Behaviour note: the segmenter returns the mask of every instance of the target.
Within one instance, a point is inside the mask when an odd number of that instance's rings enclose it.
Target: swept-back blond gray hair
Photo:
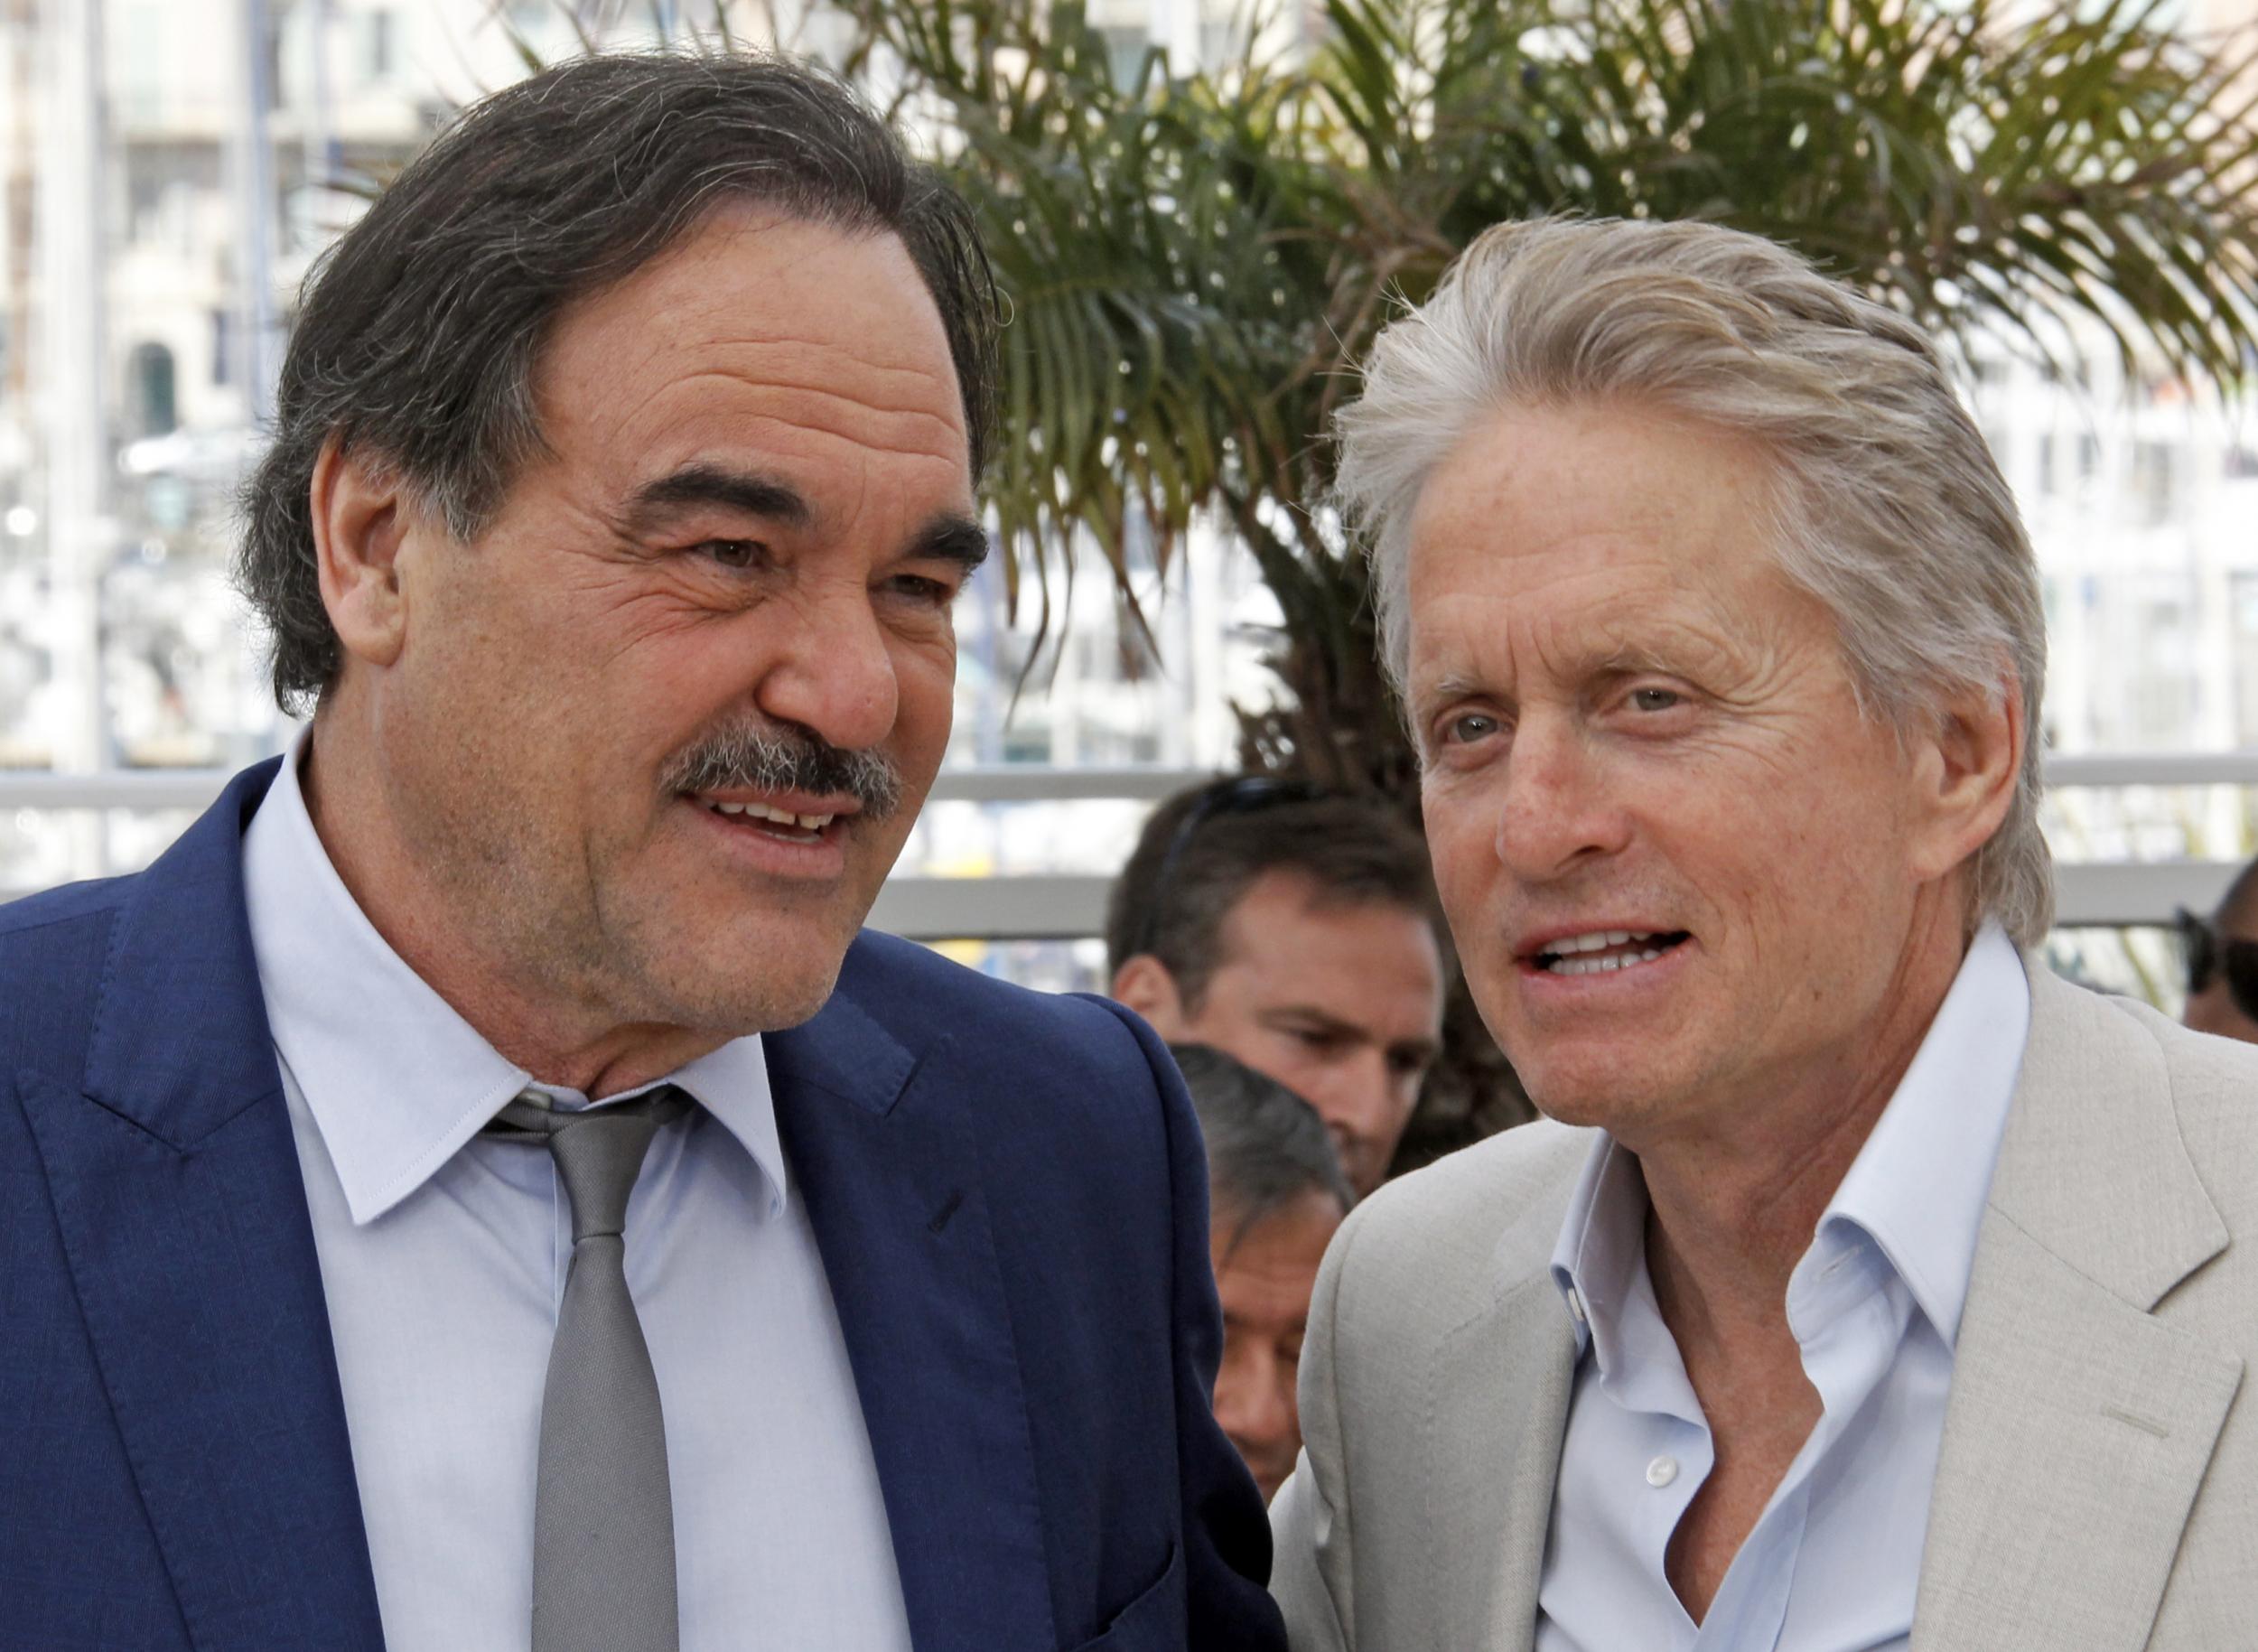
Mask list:
[[[1414,512],[1429,475],[1470,430],[1498,411],[1619,399],[1756,441],[1773,461],[1771,522],[1783,573],[1831,611],[1861,709],[1903,732],[1936,714],[1945,695],[1999,689],[2011,667],[2023,707],[2026,744],[2009,814],[1974,859],[1973,917],[1993,915],[2020,944],[2036,944],[2052,919],[2051,861],[2037,819],[2041,783],[2038,731],[2045,667],[2044,610],[2034,559],[2008,486],[1957,397],[1940,350],[1922,328],[1817,272],[1804,257],[1763,238],[1712,224],[1552,219],[1496,226],[1469,246],[1428,302],[1389,323],[1372,348],[1359,397],[1339,415],[1338,501],[1348,524],[1371,548],[1384,665],[1400,691],[1407,667],[1406,555]]]

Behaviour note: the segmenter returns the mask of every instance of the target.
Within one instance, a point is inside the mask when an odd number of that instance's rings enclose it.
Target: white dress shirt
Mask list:
[[[1552,1268],[1577,1330],[1580,1354],[1541,1582],[1538,1652],[1902,1652],[1908,1640],[1957,1335],[1983,1213],[2029,1026],[2030,992],[2016,949],[1997,927],[1980,931],[1912,1063],[1824,1212],[1789,1282],[1786,1311],[1823,1414],[1732,1562],[1702,1625],[1687,1616],[1665,1573],[1666,1545],[1714,1464],[1712,1437],[1653,1291],[1644,1256],[1647,1197],[1637,1158],[1600,1137],[1569,1209]]]
[[[303,742],[278,775],[245,836],[245,884],[250,927],[306,1188],[383,1626],[393,1652],[482,1652],[529,1646],[533,1520],[542,1389],[572,1246],[569,1208],[546,1151],[476,1134],[501,1106],[530,1087],[564,1106],[587,1106],[585,1097],[530,1083],[404,963],[370,925],[338,877],[311,823],[297,776]],[[662,1394],[676,1542],[681,1645],[685,1651],[908,1648],[910,1638],[879,1481],[832,1296],[805,1209],[790,1194],[760,1039],[748,1036],[669,1074],[701,1106],[654,1140],[627,1211],[625,1267]]]

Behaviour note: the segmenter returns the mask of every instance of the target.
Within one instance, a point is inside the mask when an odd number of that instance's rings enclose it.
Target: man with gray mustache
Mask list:
[[[286,759],[252,768],[149,872],[0,909],[0,1647],[524,1649],[555,1651],[1282,1647],[1261,1502],[1208,1406],[1220,1342],[1200,1143],[1179,1077],[1148,1029],[1106,1003],[1024,994],[860,928],[939,767],[951,726],[955,598],[988,548],[972,490],[992,442],[995,296],[969,212],[838,85],[788,62],[727,56],[592,59],[552,70],[470,110],[349,231],[307,292],[283,372],[274,445],[249,490],[243,583],[275,636],[275,688],[313,720]]]

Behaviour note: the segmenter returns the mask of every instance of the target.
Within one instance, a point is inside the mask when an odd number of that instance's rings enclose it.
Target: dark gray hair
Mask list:
[[[1372,546],[1384,663],[1400,689],[1409,653],[1405,555],[1413,515],[1429,474],[1478,421],[1500,410],[1625,398],[1757,441],[1774,462],[1770,531],[1784,574],[1829,609],[1861,705],[1902,732],[1953,691],[1995,690],[2011,668],[2024,714],[2026,743],[2015,796],[2001,826],[1973,859],[1973,914],[1995,916],[2020,944],[2036,944],[2051,921],[2051,860],[2038,821],[2046,628],[2037,565],[2012,498],[1933,340],[1917,324],[1823,275],[1801,256],[1759,237],[1711,224],[1552,219],[1493,227],[1470,243],[1429,302],[1390,323],[1371,350],[1361,397],[1339,415],[1339,499],[1345,518]]]
[[[936,174],[910,162],[897,139],[844,85],[817,69],[777,57],[714,53],[594,56],[561,64],[471,106],[404,172],[326,255],[309,281],[280,376],[273,444],[244,491],[247,529],[237,566],[240,585],[273,634],[273,687],[285,710],[319,698],[342,661],[319,590],[309,495],[315,462],[331,436],[395,470],[459,540],[471,539],[491,520],[519,466],[542,445],[532,389],[538,356],[565,305],[626,278],[683,239],[723,202],[753,202],[850,233],[892,234],[903,243],[941,314],[958,379],[975,479],[993,443],[997,311],[994,278],[969,209]]]
[[[1223,957],[1222,929],[1230,913],[1264,873],[1286,871],[1307,880],[1320,908],[1398,907],[1438,925],[1430,863],[1423,840],[1374,800],[1314,791],[1255,777],[1234,777],[1190,789],[1164,801],[1150,817],[1109,894],[1105,932],[1110,972],[1117,972],[1129,957],[1149,952],[1168,969],[1185,1007],[1197,1010]],[[1233,804],[1240,790],[1258,784],[1269,787],[1245,803]]]
[[[1209,1178],[1211,1225],[1218,1229],[1229,1223],[1227,1251],[1235,1248],[1254,1227],[1312,1190],[1334,1199],[1345,1215],[1355,1200],[1322,1119],[1307,1102],[1286,1087],[1206,1044],[1180,1044],[1169,1047],[1186,1081],[1205,1142]]]

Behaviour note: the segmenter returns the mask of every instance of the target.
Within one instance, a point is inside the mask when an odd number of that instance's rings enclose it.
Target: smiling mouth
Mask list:
[[[835,813],[800,815],[763,803],[724,800],[695,794],[686,794],[686,800],[742,828],[753,830],[780,842],[802,845],[820,845],[840,818]]]
[[[1612,930],[1563,938],[1548,943],[1531,957],[1528,962],[1537,970],[1561,976],[1588,975],[1624,970],[1652,963],[1691,938],[1688,931],[1643,933]]]

